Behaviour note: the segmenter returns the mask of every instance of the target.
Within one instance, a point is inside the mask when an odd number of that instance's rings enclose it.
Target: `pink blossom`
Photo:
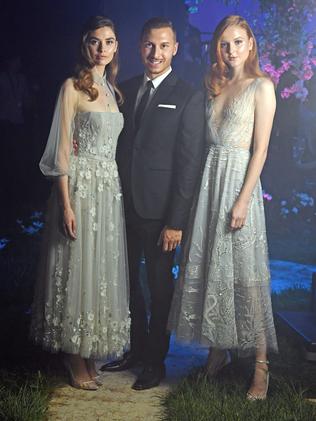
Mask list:
[[[268,64],[265,64],[263,68],[265,72],[269,72],[268,73],[275,71],[275,67],[270,63],[266,63]]]
[[[281,93],[281,97],[282,99],[286,99],[290,97],[291,95],[295,94],[295,95],[298,99],[299,97],[302,98],[304,97],[305,93],[304,89],[301,83],[301,81],[295,82],[292,86],[284,88]]]
[[[308,91],[304,84],[316,75],[316,56],[314,52],[316,45],[313,32],[304,30],[302,35],[293,48],[285,43],[277,41],[276,43],[272,42],[273,37],[268,37],[261,42],[260,46],[265,50],[261,56],[260,62],[262,68],[271,78],[275,84],[278,84],[285,74],[294,79],[293,84],[282,89],[280,93],[281,98],[286,99],[293,97],[303,102],[307,97]],[[284,11],[287,11],[287,25],[291,25],[291,22],[298,19],[300,13],[306,22],[316,11],[316,3],[309,11],[307,6],[303,6],[300,0],[290,0],[281,8],[285,7]],[[267,14],[267,19],[272,18],[272,12]],[[314,1],[308,1],[309,5]],[[264,196],[265,201],[269,199]],[[281,61],[279,67],[277,64]],[[266,29],[270,29],[268,25]]]
[[[306,71],[311,70],[311,66],[309,61],[307,64],[306,62],[303,66],[303,70]]]
[[[303,75],[304,80],[310,80],[312,77],[314,73],[311,69],[309,69],[305,71]]]
[[[267,201],[271,201],[272,199],[272,195],[268,194],[269,193],[264,193],[263,196],[263,198],[267,200]]]
[[[282,67],[281,67],[283,71],[287,71],[290,67],[292,63],[291,61],[282,60]]]
[[[281,50],[279,53],[279,54],[281,57],[285,57],[289,54],[288,51],[284,50]]]
[[[286,99],[290,97],[291,93],[289,89],[288,88],[284,88],[282,92],[281,93],[281,97],[282,99]]]
[[[299,92],[302,87],[302,85],[301,81],[299,81],[295,83],[290,87],[291,93],[294,93]]]
[[[270,75],[275,84],[278,84],[281,76],[284,72],[285,71],[282,66],[278,69],[277,69],[270,63],[268,63],[263,66],[263,70]]]

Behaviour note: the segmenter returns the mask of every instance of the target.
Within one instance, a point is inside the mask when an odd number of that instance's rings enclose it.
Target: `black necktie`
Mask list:
[[[145,92],[144,92],[136,109],[135,116],[135,126],[136,130],[138,130],[141,122],[142,116],[143,114],[149,99],[150,94],[152,87],[154,90],[154,87],[151,80],[147,81],[146,86]]]

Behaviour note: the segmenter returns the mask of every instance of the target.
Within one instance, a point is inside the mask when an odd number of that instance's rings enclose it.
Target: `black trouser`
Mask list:
[[[157,245],[158,239],[163,227],[163,222],[160,220],[143,219],[137,215],[134,209],[130,208],[126,211],[127,240],[130,280],[130,300],[131,322],[131,351],[134,356],[143,360],[145,364],[158,365],[162,364],[167,354],[169,347],[170,336],[166,330],[168,318],[174,287],[172,275],[172,269],[174,257],[174,252],[162,252],[162,245]],[[144,253],[145,260],[148,286],[150,298],[150,309],[149,324],[145,303],[144,296],[139,277],[140,261]]]

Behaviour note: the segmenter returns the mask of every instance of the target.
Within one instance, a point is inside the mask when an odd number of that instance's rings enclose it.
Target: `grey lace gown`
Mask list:
[[[123,115],[118,112],[77,112],[73,118],[69,139],[71,146],[73,137],[78,143],[78,155],[70,154],[68,166],[69,184],[69,193],[77,224],[77,240],[71,241],[63,235],[60,228],[60,214],[56,186],[54,187],[48,204],[47,217],[32,314],[31,337],[46,349],[54,352],[61,351],[80,355],[85,358],[120,357],[129,344],[129,328],[130,324],[128,298],[128,268],[121,187],[115,159],[115,153],[118,136],[123,126]],[[60,118],[56,110],[53,124],[58,126]],[[60,132],[61,128],[57,126],[56,133]]]
[[[245,225],[241,230],[232,231],[229,227],[231,216],[231,210],[243,185],[249,161],[254,125],[254,99],[256,87],[261,81],[257,78],[223,110],[222,122],[216,114],[212,100],[207,105],[207,113],[209,140],[209,146],[199,193],[191,217],[188,236],[184,248],[180,277],[176,288],[169,320],[169,327],[174,330],[179,340],[190,342],[194,341],[221,349],[238,349],[240,355],[252,354],[258,348],[266,347],[268,351],[277,351],[277,345],[270,298],[270,276],[268,262],[266,232],[261,184],[258,182],[253,192]]]

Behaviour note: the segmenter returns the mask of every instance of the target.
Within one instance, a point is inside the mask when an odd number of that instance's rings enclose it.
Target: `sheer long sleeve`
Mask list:
[[[67,79],[61,88],[55,108],[52,124],[45,150],[39,165],[42,172],[45,176],[53,177],[65,175],[68,175],[69,164],[69,160],[72,149],[73,138],[74,120],[78,99],[78,93],[74,88],[72,79]]]

